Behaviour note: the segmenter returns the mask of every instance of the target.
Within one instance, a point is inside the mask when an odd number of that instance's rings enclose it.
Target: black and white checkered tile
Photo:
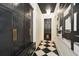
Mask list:
[[[59,56],[58,51],[57,51],[55,43],[51,41],[47,41],[45,40],[41,42],[39,46],[34,53],[33,56]]]

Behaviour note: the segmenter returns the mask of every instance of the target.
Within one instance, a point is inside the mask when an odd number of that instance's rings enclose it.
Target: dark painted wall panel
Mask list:
[[[4,9],[2,9],[2,11],[0,10],[0,12],[4,11],[3,13],[1,13],[1,15],[0,15],[0,55],[10,55],[12,44],[11,42],[12,42],[12,32],[11,32],[11,29],[12,29],[12,13],[10,13],[10,12]],[[5,12],[6,11],[6,12]],[[4,12],[5,12],[5,13]]]

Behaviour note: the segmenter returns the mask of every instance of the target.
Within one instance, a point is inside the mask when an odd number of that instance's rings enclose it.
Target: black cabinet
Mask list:
[[[13,55],[17,55],[21,53],[25,48],[29,48],[27,47],[33,40],[33,10],[31,6],[27,3],[20,3],[16,6],[15,6],[12,4],[8,4],[10,3],[6,4],[0,4],[0,57],[1,55],[5,56],[10,55],[8,56]],[[27,14],[29,15],[26,15]]]

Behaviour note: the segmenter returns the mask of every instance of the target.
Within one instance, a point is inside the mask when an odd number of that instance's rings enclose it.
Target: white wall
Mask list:
[[[57,22],[58,24],[57,20],[58,14],[59,4],[57,4],[54,12],[52,18],[52,40],[54,40],[54,42],[57,38]]]
[[[41,41],[42,39],[43,41],[43,24],[42,20],[43,22],[42,18],[42,14],[39,7],[37,3],[33,3],[29,4],[33,7],[33,42],[36,42],[36,49]]]

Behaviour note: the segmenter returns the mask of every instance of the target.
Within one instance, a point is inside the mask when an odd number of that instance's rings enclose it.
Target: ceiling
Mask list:
[[[53,13],[55,9],[56,5],[56,3],[38,3],[39,6],[41,11],[43,14],[46,13],[46,8],[49,7],[51,8],[51,12]],[[64,8],[62,7],[67,8],[68,8],[68,6],[72,3],[60,3],[60,8]]]
[[[60,3],[60,8],[64,8],[62,7],[68,8],[68,6],[72,3]]]
[[[51,12],[54,12],[56,5],[56,3],[38,3],[39,6],[41,11],[43,14],[46,13],[46,10],[49,6],[51,8]]]

